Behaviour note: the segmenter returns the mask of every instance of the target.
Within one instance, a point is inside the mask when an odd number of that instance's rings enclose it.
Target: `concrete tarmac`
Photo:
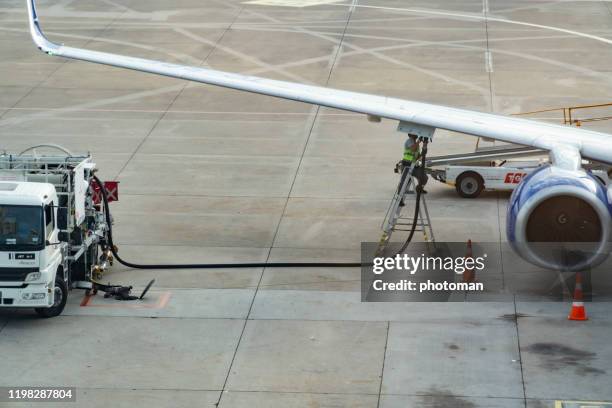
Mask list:
[[[256,268],[236,270],[132,270],[116,264],[104,279],[141,288],[153,277],[158,281],[145,302],[123,303],[96,296],[84,302],[82,291],[73,291],[63,316],[43,321],[28,311],[0,311],[0,386],[73,386],[78,388],[76,407],[448,407],[481,408],[555,407],[556,400],[612,401],[609,373],[612,366],[612,316],[609,303],[588,304],[589,322],[568,322],[568,302],[360,303],[360,268]],[[124,258],[140,263],[322,261],[359,261],[361,241],[379,241],[381,223],[398,180],[392,169],[401,157],[404,139],[393,122],[369,123],[360,115],[43,55],[30,43],[23,0],[3,0],[0,9],[0,148],[13,152],[46,141],[93,154],[102,179],[120,181],[120,200],[113,204],[115,239]],[[473,109],[508,114],[546,108],[609,102],[612,91],[612,3],[604,1],[458,0],[355,0],[346,2],[327,0],[148,0],[40,0],[39,14],[48,36],[55,41],[98,50]],[[505,209],[509,194],[489,192],[474,200],[459,199],[453,188],[431,180],[427,198],[438,241],[505,242]],[[439,131],[429,151],[433,155],[474,151],[476,138]],[[612,122],[597,122],[584,127],[612,132]],[[563,115],[553,112],[543,119],[559,122]],[[0,406],[23,407],[29,404],[0,402]]]

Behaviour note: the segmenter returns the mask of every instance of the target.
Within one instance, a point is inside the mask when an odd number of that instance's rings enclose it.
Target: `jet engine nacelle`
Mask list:
[[[552,166],[543,166],[527,176],[515,190],[508,205],[507,220],[507,237],[516,252],[527,261],[544,268],[571,271],[582,270],[598,265],[606,259],[609,253],[609,245],[611,230],[612,198],[612,190],[608,190],[593,176],[584,170],[570,171]]]

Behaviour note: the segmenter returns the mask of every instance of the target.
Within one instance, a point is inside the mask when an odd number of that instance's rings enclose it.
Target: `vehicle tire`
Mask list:
[[[55,280],[54,293],[54,306],[47,308],[36,308],[35,311],[38,315],[45,318],[49,318],[57,316],[61,314],[65,307],[67,300],[68,293],[68,289],[65,282],[59,273]]]
[[[474,198],[478,197],[484,188],[484,181],[478,173],[474,172],[464,172],[457,177],[455,186],[457,192],[461,197],[466,198]]]

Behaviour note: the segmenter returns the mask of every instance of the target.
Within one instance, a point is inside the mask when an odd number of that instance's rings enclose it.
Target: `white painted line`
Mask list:
[[[342,47],[356,51],[362,51],[366,54],[371,55],[382,61],[405,67],[428,76],[444,80],[447,83],[453,83],[475,91],[481,94],[484,100],[488,100],[490,92],[489,88],[484,88],[467,81],[463,81],[435,71],[417,66],[394,58],[378,52],[373,52],[359,46],[346,41],[342,41]],[[338,44],[341,42],[333,36],[319,34],[316,32],[305,28],[301,26],[293,27],[298,32],[300,32]],[[263,13],[259,13],[245,8],[245,12],[254,16],[258,16],[274,23],[282,23],[282,21]],[[349,7],[349,4],[339,5],[341,4],[333,4],[333,5]],[[357,7],[365,7],[355,4],[353,4]],[[366,8],[371,6],[365,6]]]
[[[489,51],[485,51],[485,66],[486,72],[491,73],[493,72],[493,60],[492,53]]]
[[[174,86],[147,92],[139,92],[117,98],[112,98],[70,107],[52,109],[44,108],[48,113],[42,112],[42,114],[25,115],[8,119],[0,120],[0,127],[11,124],[19,123],[30,120],[51,116],[51,112],[98,111],[106,111],[110,112],[117,111],[130,111],[119,109],[95,109],[101,106],[105,106],[121,101],[139,99],[146,96],[172,92],[183,87],[181,86]],[[513,53],[505,51],[496,51],[501,53],[544,62],[574,70],[596,77],[600,77],[605,80],[610,79],[594,71],[590,71],[579,67],[561,63],[553,60],[544,59],[526,54]],[[436,44],[436,42],[416,42],[413,44],[367,49],[359,47],[351,47],[354,51],[348,51],[345,55],[371,54],[377,51],[383,51],[387,49],[399,49],[414,46],[423,46],[431,44]],[[327,56],[325,57],[313,58],[275,66],[277,69],[287,68],[293,66],[298,66],[319,61],[328,60]],[[322,38],[331,40],[329,36],[337,35],[337,33],[322,33],[309,30],[303,29],[299,31]],[[151,47],[138,44],[111,40],[97,39],[100,41],[123,44],[141,48],[149,48]],[[472,47],[463,45],[451,44],[453,42],[447,42],[448,46],[471,49],[478,49],[481,47]],[[0,31],[4,31],[25,32],[26,30],[20,29],[0,27]],[[268,70],[265,68],[259,68],[246,73],[253,74],[257,74]],[[56,33],[56,35],[71,38],[90,38],[86,37]],[[13,108],[10,110],[38,110],[35,108]],[[168,113],[192,113],[187,111],[171,111]],[[380,7],[355,5],[356,7],[375,8],[382,8]],[[287,113],[287,115],[303,115],[303,113]],[[244,113],[247,114],[259,114],[263,115],[275,113]],[[424,10],[425,14],[436,12]],[[528,37],[518,37],[525,40]],[[541,37],[544,38],[555,38],[553,37]],[[148,112],[143,109],[142,112]],[[139,110],[132,110],[135,112]]]
[[[301,8],[319,5],[323,5],[327,4],[336,3],[343,0],[252,0],[250,1],[243,2],[243,4],[263,5],[267,6],[288,7],[294,7]]]
[[[337,56],[337,59],[332,58],[328,58],[327,71],[331,70],[335,64],[339,63],[340,59],[341,59],[342,53],[340,49],[340,45],[336,44],[337,45],[334,45],[331,54],[330,52],[330,56]]]
[[[415,14],[434,15],[444,17],[450,17],[477,20],[486,20],[490,22],[495,22],[538,28],[561,32],[581,37],[590,39],[612,45],[612,39],[597,36],[582,32],[566,29],[559,27],[537,24],[520,21],[498,18],[486,17],[482,15],[457,13],[445,11],[439,11],[423,9],[412,9],[392,7],[361,5],[355,5],[355,7],[374,9],[397,11],[401,11]],[[332,4],[336,6],[352,7],[352,5],[346,4]]]
[[[232,55],[244,60],[255,64],[263,68],[267,71],[276,72],[298,82],[312,84],[312,82],[297,75],[295,75],[283,69],[267,63],[257,58],[228,47],[224,46],[216,41],[212,41],[204,37],[194,34],[187,30],[180,28],[176,28],[174,31],[196,41],[215,47],[215,50],[220,50],[230,55]]]
[[[165,54],[180,61],[184,61],[182,63],[199,65],[202,61],[187,54],[174,52],[174,50],[168,50],[155,45],[156,46],[125,41],[101,38],[100,36],[93,39],[89,36],[85,36],[74,34],[67,34],[53,31],[49,31],[45,34],[50,35],[74,39],[79,39],[89,41],[101,42],[111,44],[123,45],[145,50],[159,52]],[[0,31],[17,32],[29,32],[26,30],[18,28],[0,27]]]

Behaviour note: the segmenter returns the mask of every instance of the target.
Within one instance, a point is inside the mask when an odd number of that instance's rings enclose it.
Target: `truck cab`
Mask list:
[[[4,306],[35,308],[39,314],[45,315],[56,313],[65,306],[67,293],[67,280],[64,275],[65,243],[59,242],[58,213],[58,196],[54,186],[48,183],[22,182],[6,182],[0,182],[0,303]]]

